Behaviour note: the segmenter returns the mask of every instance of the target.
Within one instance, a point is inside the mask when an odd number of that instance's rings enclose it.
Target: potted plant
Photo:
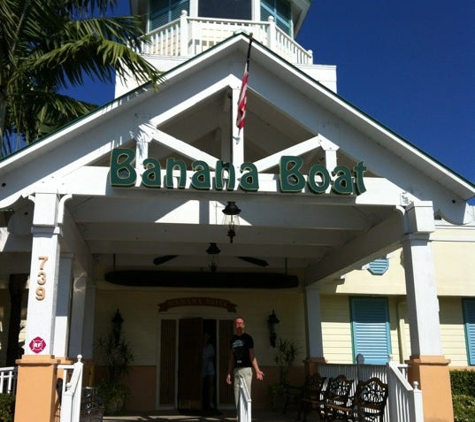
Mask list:
[[[298,355],[298,350],[292,341],[279,338],[276,347],[274,360],[279,369],[279,381],[270,386],[271,402],[272,407],[275,411],[279,408],[279,404],[283,403],[282,399],[293,387],[288,384],[287,377],[288,371],[295,361],[295,360]]]
[[[130,389],[123,382],[124,377],[130,372],[131,365],[134,360],[134,356],[131,345],[124,337],[122,333],[122,326],[123,320],[118,309],[112,321],[112,327],[110,332],[104,337],[99,338],[97,346],[103,362],[106,368],[106,377],[98,384],[97,389],[98,393],[102,400],[105,408],[105,414],[110,415],[116,415],[124,412],[127,399],[130,395]]]

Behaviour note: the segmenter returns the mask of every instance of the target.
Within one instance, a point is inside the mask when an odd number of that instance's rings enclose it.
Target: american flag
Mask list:
[[[238,105],[236,123],[237,128],[240,130],[244,127],[245,123],[246,112],[247,100],[247,92],[249,72],[249,67],[251,47],[252,42],[253,38],[251,33],[249,44],[246,64],[242,80],[239,98],[238,101]]]

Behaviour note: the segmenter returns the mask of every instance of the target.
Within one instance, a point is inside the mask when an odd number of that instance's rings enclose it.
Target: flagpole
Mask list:
[[[244,127],[247,107],[247,92],[249,72],[251,50],[253,38],[253,34],[251,32],[249,35],[249,43],[247,55],[245,68],[242,80],[238,102],[238,109],[236,121],[236,125],[238,128],[238,137],[241,131]]]

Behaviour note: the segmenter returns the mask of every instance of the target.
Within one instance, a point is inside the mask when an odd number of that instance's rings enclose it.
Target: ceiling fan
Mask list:
[[[266,267],[269,265],[267,261],[259,258],[247,256],[237,256],[236,258],[254,265],[262,267]],[[172,260],[178,257],[178,255],[165,255],[157,257],[153,260],[154,265],[160,265]],[[215,243],[210,243],[210,245],[206,251],[210,255],[217,255],[221,252]]]

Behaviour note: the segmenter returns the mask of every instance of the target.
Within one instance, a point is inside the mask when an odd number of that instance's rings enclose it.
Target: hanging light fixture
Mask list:
[[[209,262],[208,264],[210,269],[212,273],[216,272],[217,268],[218,260],[218,254],[222,251],[218,248],[216,243],[210,243],[210,244],[206,251],[209,257]]]
[[[230,239],[230,243],[233,243],[233,239],[236,235],[236,232],[239,226],[239,213],[242,211],[237,206],[235,202],[231,201],[228,201],[227,205],[222,211],[224,214],[223,225],[227,226],[227,235]]]
[[[112,323],[114,338],[116,346],[117,345],[119,344],[122,330],[122,325],[124,321],[119,311],[119,309],[118,308],[114,316],[111,321]]]
[[[269,337],[271,346],[275,348],[276,346],[277,335],[276,330],[276,325],[280,323],[280,321],[277,317],[274,310],[272,310],[272,314],[270,314],[267,321],[269,333]]]

